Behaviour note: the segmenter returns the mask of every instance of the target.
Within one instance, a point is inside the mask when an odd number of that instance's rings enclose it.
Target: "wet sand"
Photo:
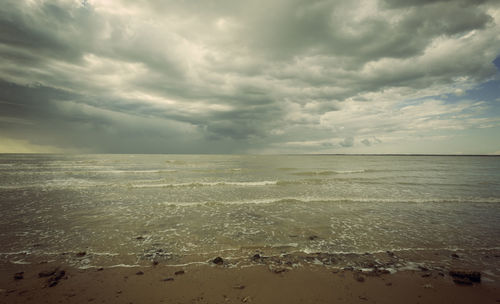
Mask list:
[[[226,264],[217,265],[212,262],[183,266],[169,266],[161,263],[150,266],[125,268],[77,269],[55,264],[21,265],[7,264],[0,266],[0,303],[500,303],[500,282],[484,281],[479,283],[457,284],[449,273],[434,270],[402,271],[392,274],[374,271],[364,272],[357,270],[332,268],[321,265],[310,265],[295,267],[272,267],[266,264],[256,264],[250,267],[236,267]],[[52,273],[58,266],[58,271]]]

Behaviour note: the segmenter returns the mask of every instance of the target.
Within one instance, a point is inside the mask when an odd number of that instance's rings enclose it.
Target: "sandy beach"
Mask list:
[[[425,269],[392,273],[375,269],[364,271],[345,268],[326,267],[322,265],[288,266],[285,262],[282,266],[255,261],[252,266],[240,267],[223,260],[216,264],[213,260],[205,263],[180,266],[173,266],[160,263],[152,266],[79,269],[48,263],[33,265],[3,265],[1,270],[0,285],[0,303],[7,303],[496,303],[500,302],[500,284],[489,280],[477,282],[468,278],[458,278],[447,272]]]

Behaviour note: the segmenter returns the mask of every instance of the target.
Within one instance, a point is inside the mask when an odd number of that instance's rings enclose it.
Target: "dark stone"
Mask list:
[[[464,281],[468,280],[471,282],[481,283],[481,273],[477,271],[470,271],[454,270],[450,270],[449,274],[453,277],[454,281],[457,280]],[[458,283],[461,284],[465,284],[462,282]]]
[[[145,273],[143,271],[140,271],[136,272],[136,275],[142,275]]]
[[[143,236],[140,236],[136,237],[136,240],[144,240],[144,237]]]
[[[17,272],[19,273],[15,273],[14,276],[14,280],[19,280],[24,279],[24,272]]]
[[[40,272],[38,275],[40,278],[44,277],[48,277],[54,275],[58,270],[57,268],[53,270],[48,270]]]
[[[62,279],[65,275],[66,274],[65,270],[59,270],[61,271],[57,271],[54,276],[54,279],[58,281],[58,280]]]
[[[85,253],[87,252],[84,251],[76,253],[76,256],[81,257],[85,256],[87,254]]]
[[[359,273],[357,272],[356,271],[353,275],[354,279],[359,282],[363,282],[365,281],[365,277]]]
[[[61,271],[57,271],[47,280],[48,287],[53,287],[57,285],[61,279],[65,276],[66,272],[63,270],[59,270]]]
[[[473,283],[473,282],[466,278],[454,278],[453,281],[455,284],[462,285],[472,285]]]
[[[170,277],[166,278],[161,281],[174,281],[174,278]]]
[[[217,257],[212,261],[214,264],[221,265],[225,262],[224,261],[221,257]]]
[[[427,271],[430,270],[426,267],[422,266],[418,266],[418,268],[422,271]]]
[[[101,267],[96,270],[98,271],[103,271],[104,269],[105,268]]]
[[[420,277],[427,278],[425,277],[429,277],[432,275],[429,273],[425,273],[427,274],[424,274]]]
[[[153,266],[155,266],[159,264],[159,262],[155,260],[155,261],[152,262]]]
[[[57,285],[58,283],[58,281],[49,281],[48,283],[48,287],[53,287]]]
[[[459,255],[455,253],[451,254],[452,259],[453,258],[457,258],[458,260],[459,256]]]
[[[260,254],[256,253],[258,254],[255,254],[252,258],[253,261],[256,261],[261,259],[261,258]]]
[[[280,268],[274,268],[272,271],[277,274],[278,274],[288,271],[288,269],[279,267]]]
[[[173,274],[177,275],[181,275],[185,273],[185,271],[184,270],[181,270],[177,271]]]
[[[394,257],[395,253],[394,255],[394,252],[390,251],[386,251],[387,255],[391,257]]]
[[[363,273],[366,274],[368,276],[378,276],[386,274],[390,274],[390,271],[386,269],[381,269],[375,268],[368,272]]]
[[[309,236],[308,239],[310,240],[314,240],[318,238],[318,236],[316,235],[311,235],[313,236]]]

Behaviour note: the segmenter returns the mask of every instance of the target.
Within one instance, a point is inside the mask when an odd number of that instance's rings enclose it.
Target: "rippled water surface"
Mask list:
[[[485,256],[500,249],[500,157],[444,156],[301,156],[118,155],[0,155],[0,258],[3,262],[20,263],[62,259],[80,266],[138,264],[155,259],[178,261],[190,256],[236,255],[259,250],[267,253],[312,252],[343,254],[392,251],[409,252],[416,256],[423,252],[457,251],[472,263],[481,263],[500,273],[498,260],[488,260]],[[77,258],[75,253],[86,251],[85,258]],[[447,263],[444,259],[433,257],[434,262]]]

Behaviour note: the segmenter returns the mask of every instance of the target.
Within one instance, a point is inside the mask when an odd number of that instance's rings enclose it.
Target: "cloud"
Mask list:
[[[354,138],[352,137],[348,137],[346,138],[338,144],[341,146],[344,147],[352,147],[354,144]]]
[[[455,132],[478,128],[498,128],[498,116],[487,115],[499,106],[491,100],[467,99],[467,92],[496,77],[497,70],[493,62],[500,48],[500,5],[495,1],[394,1],[390,0],[328,1],[283,0],[242,2],[223,0],[198,3],[171,1],[77,1],[69,0],[45,1],[23,1],[5,0],[0,9],[0,56],[5,59],[0,64],[0,102],[2,133],[6,137],[62,148],[100,152],[219,153],[266,152],[281,146],[311,152],[331,152],[362,148],[373,149],[396,142],[396,138],[416,138],[437,132]],[[354,138],[360,138],[363,145],[356,145]]]

